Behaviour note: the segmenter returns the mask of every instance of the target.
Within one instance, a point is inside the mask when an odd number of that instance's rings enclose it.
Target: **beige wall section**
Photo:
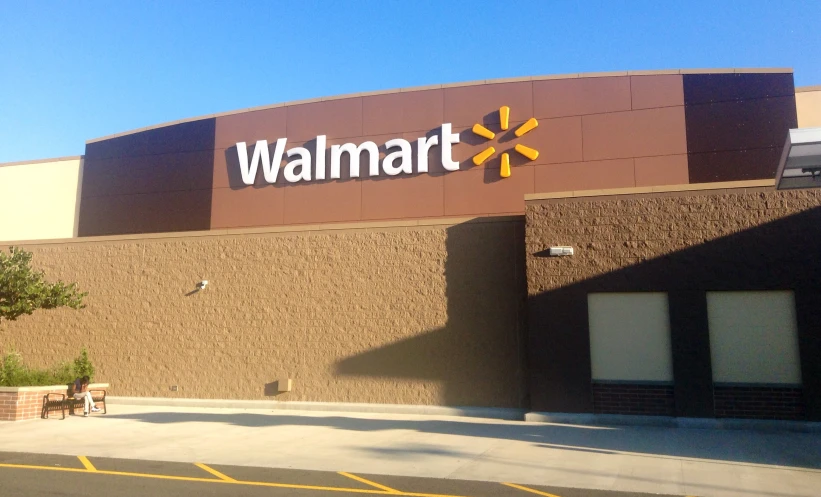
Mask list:
[[[667,293],[594,293],[588,295],[589,326],[592,376],[593,380],[673,381],[672,357]]]
[[[707,292],[708,315],[713,377],[715,383],[791,384],[801,385],[801,377],[794,296],[792,291],[758,291],[754,292]]]
[[[524,397],[521,340],[525,296],[522,218],[504,218],[447,225],[143,239],[128,238],[33,245],[34,263],[50,277],[73,281],[89,292],[87,309],[42,311],[13,322],[0,322],[0,347],[14,347],[36,366],[70,358],[86,343],[99,372],[94,380],[109,382],[111,395],[207,398],[265,399],[265,386],[280,378],[293,378],[293,391],[274,398],[282,400],[519,407]],[[206,290],[194,294],[195,284],[202,279],[210,280]],[[170,385],[179,385],[179,392],[170,392]]]
[[[816,127],[821,127],[821,86],[796,88],[796,103],[798,124],[799,128]]]
[[[0,164],[0,212],[14,215],[4,215],[0,225],[0,241],[33,240],[63,238],[73,238],[76,234],[79,192],[82,170],[82,158],[81,157],[14,164]]]

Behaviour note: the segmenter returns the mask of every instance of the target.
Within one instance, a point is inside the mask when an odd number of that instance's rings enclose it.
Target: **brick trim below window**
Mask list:
[[[592,388],[594,413],[600,414],[656,415],[663,416],[674,416],[674,403],[673,385],[658,385],[593,382]]]
[[[715,414],[717,418],[777,419],[790,420],[801,420],[806,418],[802,387],[779,387],[733,386],[715,385],[714,390]]]

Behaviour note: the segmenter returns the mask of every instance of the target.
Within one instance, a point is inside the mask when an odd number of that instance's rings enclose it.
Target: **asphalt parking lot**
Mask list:
[[[237,466],[59,455],[0,452],[0,495],[16,496],[21,495],[31,496],[46,495],[79,496],[102,494],[109,496],[172,496],[176,497],[223,496],[290,496],[321,497],[343,495],[384,495],[418,497],[524,497],[535,495],[554,497],[641,497],[651,495],[643,493],[520,485],[513,482],[502,483],[478,481],[360,474]]]

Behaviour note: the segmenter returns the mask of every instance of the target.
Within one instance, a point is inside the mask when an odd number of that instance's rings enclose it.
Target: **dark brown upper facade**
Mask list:
[[[218,229],[224,228],[524,213],[524,194],[562,191],[773,178],[787,130],[797,126],[792,72],[627,75],[523,80],[398,91],[291,104],[200,119],[90,142],[86,148],[79,227],[79,236]],[[287,148],[302,147],[315,151],[317,135],[327,135],[326,164],[330,164],[330,149],[333,144],[375,142],[383,159],[387,140],[401,137],[412,143],[416,171],[416,139],[438,134],[443,123],[451,123],[461,142],[453,147],[453,159],[460,162],[459,171],[448,171],[442,166],[439,146],[429,150],[429,172],[408,175],[349,178],[344,159],[341,179],[287,183],[281,172],[275,185],[266,184],[259,170],[256,183],[249,187],[241,181],[236,142],[247,142],[250,155],[257,140],[267,140],[271,149],[278,138],[288,138]],[[533,116],[539,127],[522,137],[514,137],[513,130]],[[471,158],[491,144],[497,152],[481,166],[474,166]],[[508,179],[499,176],[502,152],[510,152],[512,173]],[[519,143],[540,151],[537,159],[529,160],[512,150]],[[470,129],[478,122],[497,134],[491,141],[476,135]],[[510,107],[510,130],[500,130],[499,107]]]

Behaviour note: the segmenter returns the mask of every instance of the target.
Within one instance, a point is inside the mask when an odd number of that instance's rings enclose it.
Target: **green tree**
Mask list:
[[[78,291],[75,283],[67,284],[59,280],[55,283],[48,283],[43,272],[31,268],[32,253],[12,246],[8,254],[0,249],[0,320],[15,320],[22,315],[29,315],[39,309],[51,309],[64,306],[79,310],[84,307],[82,302],[87,293]]]

